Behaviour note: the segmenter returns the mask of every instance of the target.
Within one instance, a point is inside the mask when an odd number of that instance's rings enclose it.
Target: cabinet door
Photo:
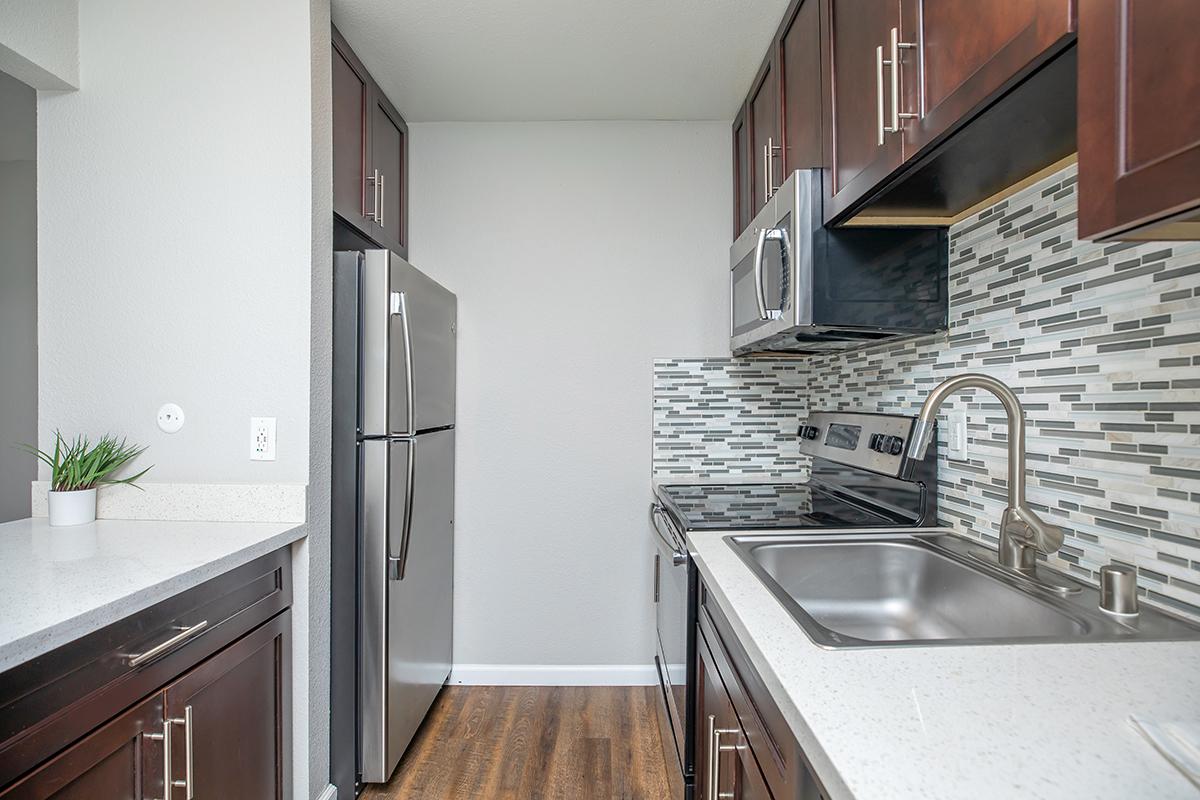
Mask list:
[[[731,800],[771,800],[771,795],[740,725],[735,711],[703,636],[697,633],[697,670],[696,783],[696,798],[722,797]]]
[[[156,694],[85,737],[0,794],[2,800],[144,800],[162,797],[162,754],[163,706],[161,694]]]
[[[733,122],[732,134],[733,154],[733,170],[734,230],[733,234],[735,239],[742,233],[752,220],[751,197],[751,187],[753,164],[749,139],[749,130],[746,120],[746,109],[744,105]]]
[[[762,208],[781,182],[782,164],[782,140],[779,109],[779,84],[773,56],[768,55],[753,84],[747,102],[747,119],[750,129],[750,161],[754,166],[751,172],[751,218]]]
[[[821,76],[821,58],[819,8],[818,0],[803,0],[783,26],[778,53],[779,71],[782,82],[783,113],[782,118],[784,148],[782,180],[795,170],[822,167]]]
[[[367,124],[371,90],[370,77],[336,30],[333,34],[332,60],[333,152],[333,204],[335,213],[360,229],[367,225],[368,199],[367,165],[370,141],[370,131]]]
[[[1195,35],[1199,17],[1196,0],[1079,0],[1078,124],[1079,236],[1089,238],[1164,239],[1200,239],[1200,90],[1197,82],[1200,71],[1200,39]]]
[[[407,257],[407,199],[406,195],[408,130],[406,124],[392,105],[378,90],[375,95],[371,111],[371,129],[372,141],[371,158],[373,171],[377,170],[376,216],[380,226],[383,243],[397,250],[400,255]]]
[[[914,47],[898,50],[904,110],[916,114],[915,118],[902,120],[906,159],[967,118],[977,108],[1041,64],[1047,58],[1069,42],[1075,28],[1071,0],[902,0],[903,21],[890,23],[898,26],[897,41],[910,43]],[[885,57],[890,57],[891,37]]]
[[[167,800],[190,797],[229,800],[263,800],[283,798],[288,780],[288,710],[290,706],[288,664],[290,611],[285,611],[183,676],[165,689],[165,711],[170,729],[172,787]]]
[[[899,5],[897,0],[825,0],[825,32],[822,38],[829,49],[825,57],[828,75],[826,127],[830,161],[825,219],[829,221],[844,212],[892,173],[903,162],[903,143],[899,134],[887,132],[891,120],[890,73],[882,61],[888,57],[890,30],[899,25]]]

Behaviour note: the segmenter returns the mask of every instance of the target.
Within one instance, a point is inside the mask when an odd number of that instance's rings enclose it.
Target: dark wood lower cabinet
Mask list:
[[[697,737],[697,763],[696,798],[720,797],[729,800],[773,800],[762,775],[717,668],[706,644],[702,637],[698,643],[697,689],[699,693]]]
[[[0,800],[282,800],[290,794],[290,553],[283,548],[0,674]]]
[[[288,730],[287,663],[290,612],[285,612],[191,671],[165,689],[165,709],[171,730],[173,797],[184,797],[188,786],[195,798],[220,798],[224,800],[257,800],[282,799],[288,776],[286,734]]]
[[[754,668],[724,616],[702,584],[697,625],[695,700],[696,704],[696,764],[695,799],[719,797],[723,800],[823,800],[825,795],[816,775],[766,686]]]
[[[163,721],[162,694],[156,694],[74,744],[24,779],[0,793],[1,800],[148,800],[162,797],[161,742],[149,737],[161,736]]]

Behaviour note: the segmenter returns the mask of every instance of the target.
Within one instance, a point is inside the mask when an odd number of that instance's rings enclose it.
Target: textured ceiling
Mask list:
[[[333,0],[333,21],[408,121],[661,120],[728,120],[733,118],[787,5],[785,0],[376,0]]]

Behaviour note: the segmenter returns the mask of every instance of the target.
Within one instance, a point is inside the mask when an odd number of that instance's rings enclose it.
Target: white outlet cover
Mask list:
[[[166,403],[159,408],[156,419],[158,427],[165,433],[172,434],[181,430],[185,422],[185,415],[183,410],[179,405],[172,403]]]
[[[951,412],[948,417],[948,434],[946,439],[947,455],[950,460],[963,461],[968,460],[967,443],[967,415],[965,410],[956,410]]]
[[[274,461],[276,457],[276,417],[251,417],[251,446],[250,459],[257,461]]]

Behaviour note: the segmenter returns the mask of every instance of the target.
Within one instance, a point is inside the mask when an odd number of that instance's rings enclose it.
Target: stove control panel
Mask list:
[[[802,453],[896,477],[905,475],[909,470],[907,448],[916,418],[911,416],[850,412],[815,412],[798,427],[799,448]],[[936,459],[936,447],[930,451]]]

